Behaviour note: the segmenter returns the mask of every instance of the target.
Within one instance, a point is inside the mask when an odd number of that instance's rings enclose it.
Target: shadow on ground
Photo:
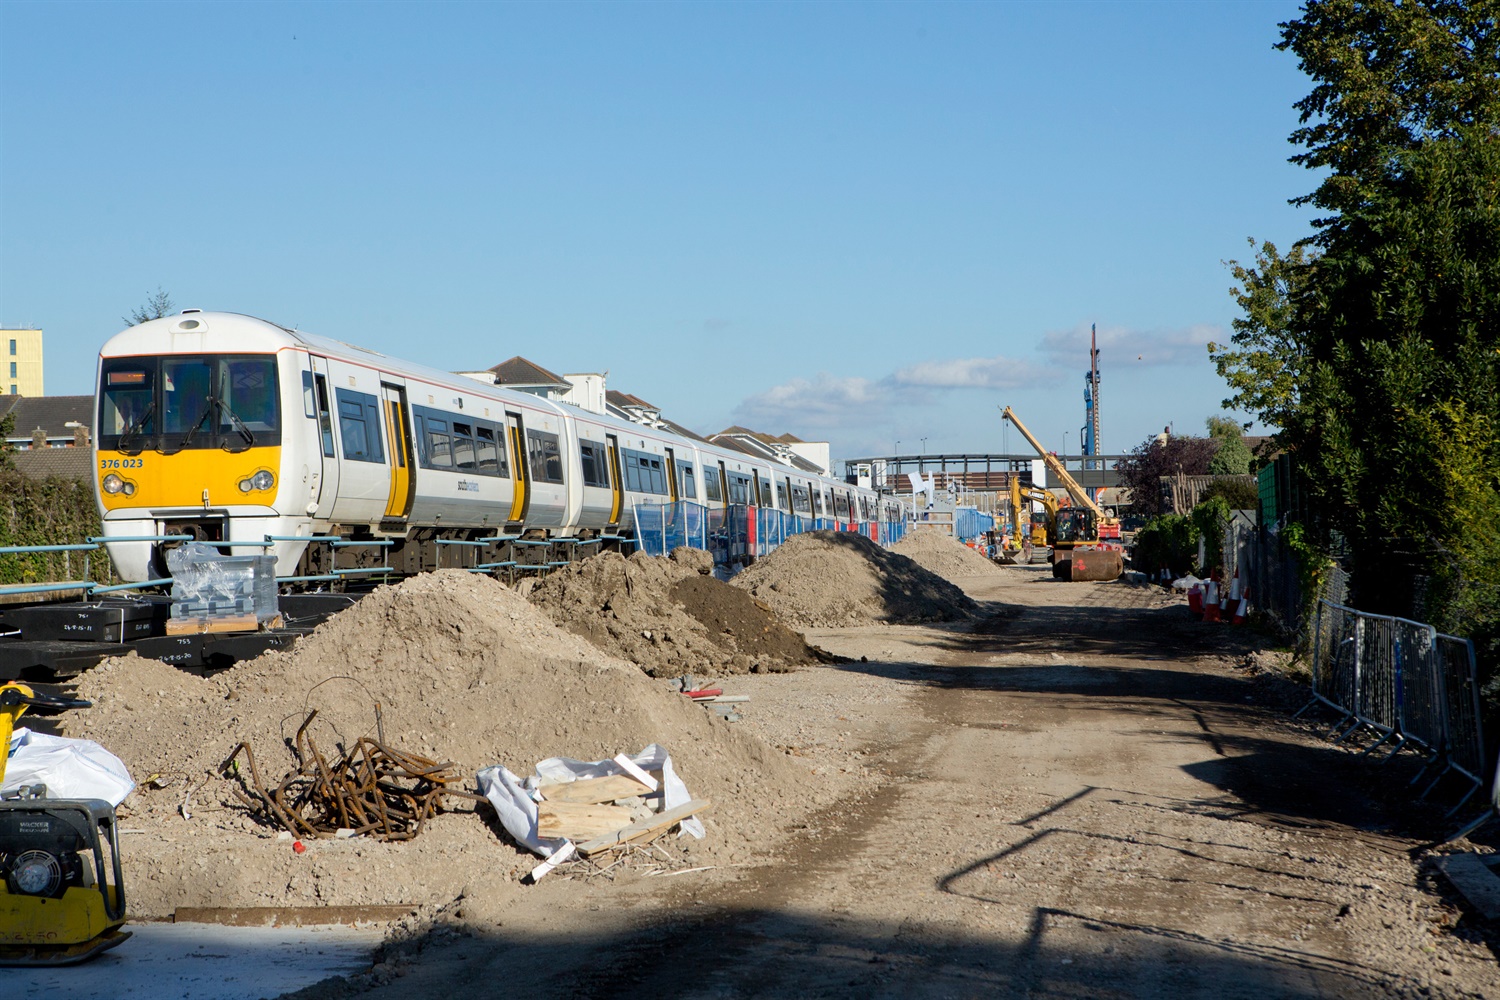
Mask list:
[[[1383,971],[1297,949],[1213,940],[1185,929],[1123,921],[1056,908],[1036,908],[1025,923],[1000,936],[966,932],[927,934],[838,917],[692,905],[688,904],[645,929],[630,933],[521,936],[498,928],[472,934],[441,930],[405,943],[399,951],[409,958],[421,954],[421,965],[366,994],[375,998],[460,994],[467,1000],[495,997],[576,998],[702,997],[783,1000],[794,998],[966,998],[1025,997],[1034,1000],[1090,1000],[1103,997],[1235,999],[1365,997],[1405,984]],[[351,983],[326,982],[292,995],[299,1000],[355,995],[366,984],[357,978]],[[382,977],[402,969],[402,955],[392,948]]]

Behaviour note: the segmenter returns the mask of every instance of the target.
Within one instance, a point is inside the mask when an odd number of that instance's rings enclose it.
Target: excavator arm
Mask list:
[[[1092,512],[1101,523],[1108,519],[1108,515],[1095,502],[1088,493],[1067,471],[1061,462],[1054,454],[1047,452],[1008,405],[1003,411],[1003,417],[1011,422],[1033,447],[1044,462],[1049,470],[1061,483],[1076,504]]]

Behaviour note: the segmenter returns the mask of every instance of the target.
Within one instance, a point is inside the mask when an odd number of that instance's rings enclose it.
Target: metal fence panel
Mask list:
[[[1449,743],[1447,749],[1454,767],[1476,782],[1482,782],[1485,770],[1484,747],[1473,643],[1469,640],[1447,635],[1436,635],[1438,673],[1443,684]]]

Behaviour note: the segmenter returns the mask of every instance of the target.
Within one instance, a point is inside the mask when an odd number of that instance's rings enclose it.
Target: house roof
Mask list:
[[[18,451],[11,455],[15,468],[29,478],[39,480],[53,476],[87,482],[91,481],[93,466],[93,453],[91,449],[79,447],[50,447]]]
[[[15,440],[29,440],[36,428],[42,428],[49,438],[71,438],[75,430],[65,425],[71,421],[92,428],[94,397],[90,395],[72,396],[44,396],[40,397],[8,396],[2,398],[10,405],[0,405],[0,419],[8,413],[15,414],[15,425],[8,439]]]
[[[496,384],[514,387],[523,386],[568,388],[572,384],[560,376],[520,356],[516,356],[487,369],[496,376]]]

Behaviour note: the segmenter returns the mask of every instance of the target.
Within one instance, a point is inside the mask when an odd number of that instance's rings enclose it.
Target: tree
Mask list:
[[[1230,292],[1244,314],[1231,322],[1233,333],[1229,344],[1211,342],[1206,346],[1217,371],[1234,393],[1221,404],[1226,408],[1255,414],[1263,424],[1275,428],[1288,427],[1299,403],[1299,386],[1306,366],[1305,345],[1295,324],[1295,304],[1307,280],[1308,266],[1318,254],[1302,244],[1283,256],[1269,240],[1256,249],[1253,267],[1232,259],[1226,262],[1239,285]]]
[[[1365,201],[1371,185],[1378,186],[1392,155],[1417,149],[1432,140],[1452,137],[1468,130],[1500,127],[1500,4],[1493,0],[1308,0],[1300,18],[1281,24],[1282,40],[1276,48],[1294,53],[1315,84],[1309,95],[1296,103],[1302,125],[1289,137],[1305,149],[1290,159],[1309,168],[1330,171],[1315,191],[1296,201],[1341,213]]]
[[[1244,475],[1250,471],[1252,456],[1243,440],[1242,427],[1237,421],[1227,417],[1215,415],[1208,418],[1206,422],[1210,437],[1219,443],[1210,461],[1209,472],[1215,475]]]
[[[13,466],[12,454],[14,450],[14,446],[10,444],[8,439],[14,430],[16,417],[13,411],[0,418],[0,469],[8,468]]]
[[[156,292],[148,297],[145,303],[137,308],[128,316],[122,317],[122,321],[128,326],[134,326],[154,319],[158,319],[171,314],[175,308],[175,304],[167,293],[159,286]]]
[[[1121,481],[1131,492],[1133,512],[1148,517],[1159,515],[1164,507],[1161,486],[1161,477],[1206,474],[1218,442],[1209,437],[1169,436],[1148,438],[1118,464]]]

